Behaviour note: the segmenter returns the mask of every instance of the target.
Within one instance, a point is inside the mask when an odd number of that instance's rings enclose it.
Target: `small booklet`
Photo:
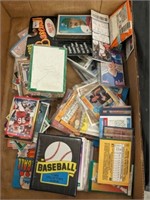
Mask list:
[[[114,55],[112,48],[117,47],[118,47],[120,43],[121,43],[131,36],[133,32],[132,23],[132,17],[130,4],[129,0],[128,0],[120,6],[112,15],[105,15],[97,12],[93,10],[91,10],[92,24],[92,40],[93,58],[98,60],[105,61],[110,61],[112,56],[118,57],[119,53],[114,53],[117,55]]]

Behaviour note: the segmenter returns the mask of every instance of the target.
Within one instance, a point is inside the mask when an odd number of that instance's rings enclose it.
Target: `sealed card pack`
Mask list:
[[[30,189],[30,185],[31,179],[32,170],[33,166],[35,153],[36,149],[36,144],[33,143],[33,144],[29,146],[29,145],[22,151],[18,152],[15,162],[14,171],[13,177],[12,184],[13,187],[19,189]]]
[[[47,191],[51,192],[64,194],[72,196],[76,196],[78,180],[79,167],[80,163],[80,154],[82,141],[81,138],[75,137],[67,137],[58,135],[46,134],[39,134],[38,138],[37,149],[35,157],[35,163],[34,161],[33,171],[31,179],[31,189],[36,190]]]

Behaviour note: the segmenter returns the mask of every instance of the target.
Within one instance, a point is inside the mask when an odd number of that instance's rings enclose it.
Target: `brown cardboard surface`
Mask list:
[[[6,72],[6,60],[4,59],[8,54],[8,49],[9,35],[10,25],[11,21],[9,16],[6,11],[2,6],[1,8],[1,22],[0,26],[2,31],[1,32],[1,38],[0,42],[1,46],[1,59],[0,57],[1,63],[1,67],[2,65],[1,70],[1,94],[5,93],[4,92],[4,88],[5,82],[4,84],[4,79]],[[2,97],[1,101],[3,102],[3,94]],[[5,29],[4,29],[1,27],[5,27]]]
[[[70,13],[79,14],[90,14],[90,10],[93,9],[99,11],[101,3],[101,0],[99,1],[95,0],[91,1],[90,0],[86,0],[66,1],[61,1],[56,0],[49,2],[50,1],[46,1],[43,5],[43,2],[39,1],[30,1],[30,3],[32,10],[33,15],[38,15],[44,12],[45,14],[43,15],[56,15],[57,13],[62,14],[72,14]]]
[[[106,15],[111,15],[115,10],[115,9],[121,5],[121,4],[125,2],[125,0],[117,0],[113,1],[109,0],[102,0],[101,9],[100,8],[101,13],[108,14]]]
[[[2,12],[3,18],[3,23],[9,25],[7,26],[3,25],[2,30],[3,38],[6,42],[3,48],[4,53],[2,63],[2,72],[4,72],[4,75],[2,79],[4,83],[2,83],[3,88],[2,93],[3,98],[2,107],[2,125],[5,121],[5,118],[9,112],[10,106],[12,99],[13,93],[11,89],[11,83],[14,60],[11,55],[9,55],[8,51],[13,44],[18,41],[17,33],[28,26],[29,20],[29,12],[31,16],[34,12],[35,15],[57,14],[65,12],[72,13],[90,13],[90,8],[97,10],[101,9],[101,11],[108,13],[112,12],[116,7],[124,1],[111,1],[112,6],[110,9],[110,1],[93,1],[87,0],[79,2],[77,1],[59,1],[55,0],[49,4],[48,1],[43,3],[39,1],[37,1],[37,5],[34,1],[19,2],[19,4],[14,4],[14,2],[2,2],[7,12],[3,9]],[[135,130],[135,165],[134,188],[134,193],[133,195],[134,199],[142,199],[144,191],[144,181],[143,158],[143,152],[142,145],[140,113],[139,104],[140,106],[139,98],[138,77],[136,56],[133,51],[127,63],[126,69],[128,78],[128,82],[130,89],[130,95],[129,104],[131,104],[133,108],[133,126]],[[11,185],[14,165],[16,154],[16,150],[11,150],[6,147],[6,141],[4,138],[4,134],[1,134],[2,142],[1,149],[2,167],[1,165],[2,172],[1,176],[2,180],[1,188],[2,199],[71,199],[71,197],[52,193],[36,191],[32,191],[22,190],[13,189]],[[84,199],[127,199],[130,198],[124,195],[102,193],[96,193],[78,192],[77,197],[75,198]],[[75,84],[80,82],[80,79],[71,66],[68,65],[67,72],[67,88],[71,88]],[[60,101],[53,103],[53,112],[55,112],[56,106]],[[13,17],[20,17],[18,18],[9,18],[9,15]],[[47,12],[46,6],[50,10]],[[7,46],[8,42],[9,38],[9,46]],[[33,12],[32,14],[31,9]]]
[[[101,4],[101,0],[92,0],[94,1],[88,0],[79,0],[73,1],[69,0],[65,1],[56,0],[50,1],[40,1],[35,1],[29,0],[31,1],[3,1],[3,5],[5,9],[7,9],[8,12],[11,17],[26,17],[31,15],[34,16],[38,16],[43,15],[52,16],[58,14],[72,14],[70,13],[79,14],[85,14],[89,13],[90,15],[90,10],[93,9],[99,12]]]
[[[127,63],[130,68],[128,68],[128,74],[130,89],[130,93],[133,95],[130,95],[130,103],[132,104],[133,114],[133,120],[135,136],[135,150],[134,148],[135,154],[135,159],[136,167],[135,165],[134,183],[138,183],[139,184],[134,184],[134,198],[137,199],[140,194],[140,196],[142,195],[142,191],[144,191],[144,176],[142,175],[144,171],[144,167],[143,152],[140,150],[143,150],[142,138],[141,131],[141,120],[140,109],[139,90],[139,77],[137,69],[137,61],[135,51],[133,51],[133,52],[129,58]],[[142,163],[140,164],[139,165],[139,160]],[[140,177],[142,177],[143,178],[139,180]]]
[[[32,12],[30,11],[32,11],[29,1],[3,1],[2,3],[4,7],[7,11],[10,16],[13,17],[23,17],[30,16]]]

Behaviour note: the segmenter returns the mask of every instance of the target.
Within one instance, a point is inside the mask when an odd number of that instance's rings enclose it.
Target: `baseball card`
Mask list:
[[[99,157],[98,174],[98,181],[96,182],[103,184],[108,184],[124,186],[128,186],[130,181],[130,177],[131,159],[131,150],[132,142],[130,141],[115,140],[107,139],[100,139]]]
[[[54,120],[58,122],[65,127],[71,131],[69,132],[71,132],[76,135],[79,135],[80,121],[82,115],[83,109],[79,102],[76,98],[76,92],[73,92],[72,94],[66,102],[61,108],[55,117]]]
[[[120,87],[121,85],[121,87],[125,86],[124,74],[123,65],[121,64],[117,64],[115,60],[115,58],[113,61],[113,58],[111,62],[101,62],[101,67],[97,68],[99,69],[99,82],[102,84],[114,87],[116,86]]]
[[[58,15],[57,31],[57,35],[91,35],[91,16],[89,15]]]

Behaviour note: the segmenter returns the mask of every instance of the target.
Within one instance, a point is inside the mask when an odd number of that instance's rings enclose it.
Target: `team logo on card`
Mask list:
[[[54,23],[53,23],[51,19],[47,18],[45,21],[45,26],[47,34],[51,37],[54,37],[56,32]]]

